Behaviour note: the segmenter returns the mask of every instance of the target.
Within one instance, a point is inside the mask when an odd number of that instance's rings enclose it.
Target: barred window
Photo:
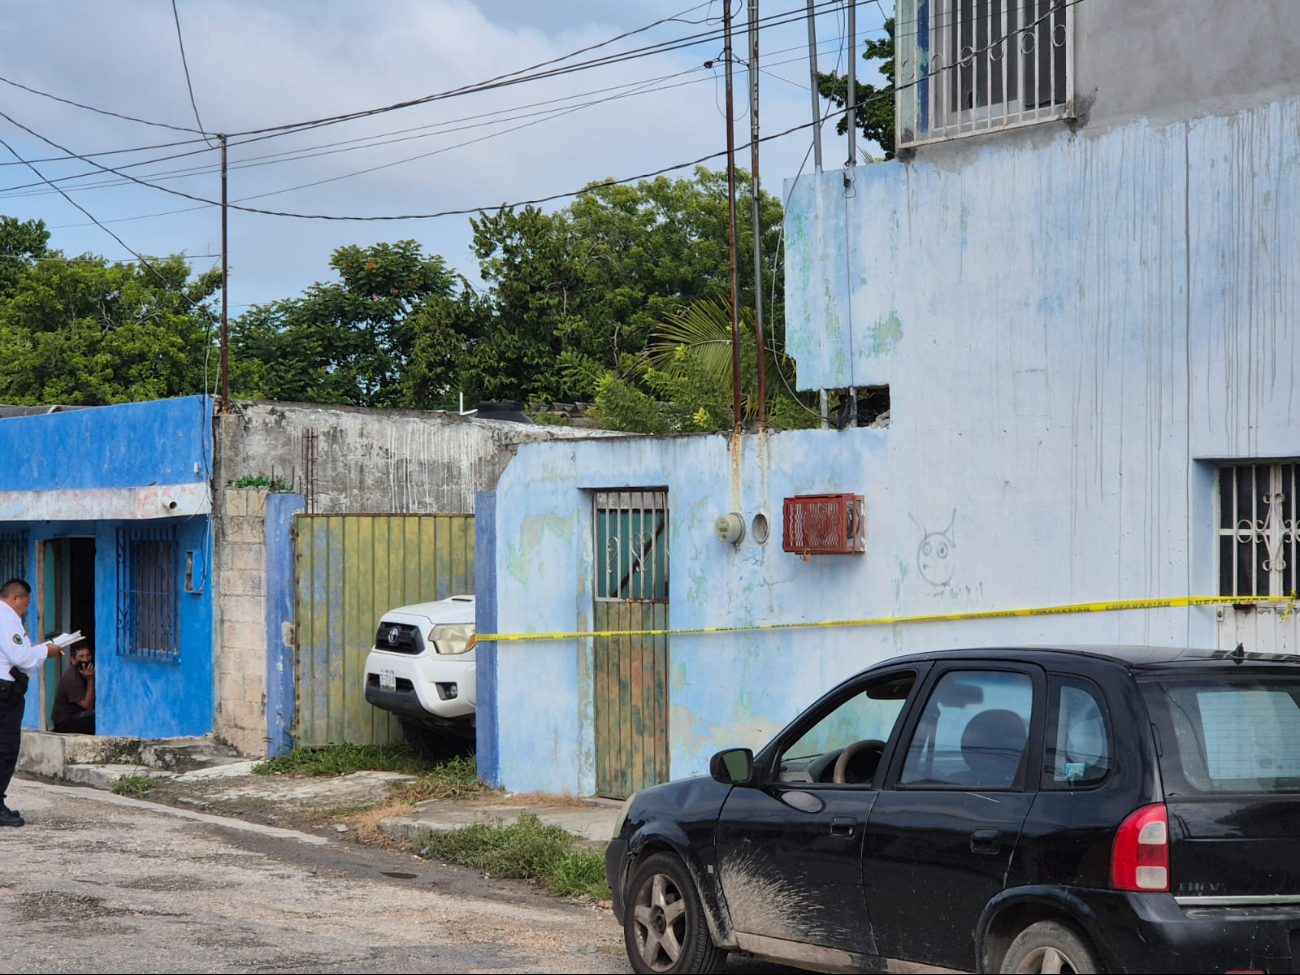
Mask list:
[[[896,63],[898,146],[903,147],[1073,116],[1073,2],[1069,0],[899,0]]]
[[[667,560],[667,492],[662,490],[600,491],[595,494],[596,599],[603,600],[668,601]]]
[[[117,650],[118,654],[175,659],[179,657],[178,620],[178,544],[174,528],[123,528],[117,534]]]
[[[25,578],[27,574],[27,536],[25,532],[0,532],[0,583],[15,578]]]
[[[1219,470],[1219,528],[1220,594],[1227,596],[1280,596],[1294,593],[1300,580],[1300,545],[1297,541],[1297,490],[1300,486],[1300,463],[1282,463],[1222,466]]]

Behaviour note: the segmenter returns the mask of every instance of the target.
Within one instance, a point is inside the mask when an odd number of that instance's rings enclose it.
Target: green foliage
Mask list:
[[[144,794],[153,788],[153,782],[148,776],[141,774],[128,774],[119,777],[113,784],[111,791],[115,794],[129,796],[136,796]]]
[[[610,895],[604,876],[604,857],[602,852],[575,847],[579,839],[560,827],[542,823],[535,814],[524,813],[511,825],[498,820],[476,824],[445,832],[431,832],[414,841],[421,855],[474,868],[492,877],[539,880],[552,893],[607,899]]]
[[[370,744],[333,743],[319,748],[296,749],[289,754],[270,758],[253,766],[254,774],[284,774],[298,776],[335,776],[363,770],[393,771],[414,774],[427,773],[431,767],[405,744],[376,745]]]
[[[722,301],[729,297],[728,208],[726,175],[699,168],[691,179],[656,178],[633,185],[592,186],[565,209],[549,214],[532,207],[483,215],[474,221],[474,246],[487,289],[475,307],[477,341],[467,350],[460,378],[468,399],[590,400],[607,371],[622,372],[625,363],[641,354],[664,318],[700,300]],[[761,200],[762,234],[767,265],[761,287],[779,321],[783,308],[781,277],[776,272],[781,220],[780,201],[765,193]],[[738,237],[741,304],[754,303],[751,221],[742,219]],[[747,175],[741,172],[741,203],[748,201]]]
[[[227,482],[227,486],[238,489],[251,488],[268,488],[270,492],[292,492],[292,487],[286,479],[279,475],[269,476],[260,472],[255,474],[248,474]]]
[[[728,302],[697,301],[678,313],[670,314],[654,336],[637,367],[620,376],[608,372],[599,382],[591,416],[600,427],[640,433],[720,432],[733,428],[733,367],[731,317]],[[814,426],[819,421],[810,396],[800,397],[792,392],[793,363],[775,343],[765,349],[766,411],[769,426],[780,429]],[[750,424],[758,420],[757,347],[753,309],[743,308],[740,314],[742,421]]]
[[[425,257],[418,243],[409,240],[366,247],[346,246],[334,251],[330,263],[340,279],[312,285],[302,297],[255,307],[231,324],[232,353],[250,364],[237,389],[239,395],[296,401],[378,407],[402,406],[409,399],[404,382],[406,361],[415,353],[420,326],[414,312],[431,299],[451,299],[459,284],[440,257]]]
[[[894,93],[895,71],[895,19],[890,17],[884,23],[886,36],[879,38],[869,38],[865,41],[862,58],[886,80],[887,84],[880,86],[856,82],[855,115],[858,127],[867,138],[877,143],[883,151],[885,159],[895,158],[895,104]],[[847,106],[847,75],[818,74],[818,92],[841,109]],[[844,114],[837,125],[837,133],[847,133],[848,116]]]
[[[0,259],[0,346],[6,350],[0,362],[0,400],[9,403],[91,405],[147,400],[202,392],[213,347],[213,312],[202,303],[220,287],[220,272],[212,271],[194,276],[182,256],[149,260],[148,265],[112,264],[90,255],[71,261],[45,249],[46,232],[40,222],[19,223],[0,217],[0,246],[47,257],[39,261]]]

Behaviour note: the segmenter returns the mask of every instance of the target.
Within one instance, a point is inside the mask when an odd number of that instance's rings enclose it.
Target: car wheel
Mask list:
[[[1009,948],[1000,968],[1000,973],[1059,973],[1063,975],[1074,975],[1103,972],[1091,948],[1081,936],[1063,923],[1052,921],[1043,921],[1028,926],[1014,940]]]
[[[634,872],[629,888],[624,920],[625,943],[629,960],[636,973],[715,973],[720,971],[727,953],[713,944],[704,915],[697,890],[680,858],[671,853],[659,853],[646,858]]]
[[[401,725],[406,742],[421,758],[432,763],[440,763],[458,755],[467,753],[473,749],[468,744],[449,734],[440,732],[411,722],[403,721]]]

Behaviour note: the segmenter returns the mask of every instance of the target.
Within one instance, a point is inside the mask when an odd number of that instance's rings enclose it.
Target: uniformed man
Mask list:
[[[29,641],[22,619],[31,601],[31,586],[22,579],[12,579],[0,586],[0,827],[25,825],[17,811],[9,809],[5,803],[6,794],[18,757],[26,691],[30,676],[45,659],[61,655],[63,650],[56,644],[34,645]]]

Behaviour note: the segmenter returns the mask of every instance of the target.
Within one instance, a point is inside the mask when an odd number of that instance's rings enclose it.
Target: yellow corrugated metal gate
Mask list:
[[[402,739],[397,718],[366,703],[364,696],[364,665],[380,616],[391,608],[473,592],[475,548],[473,515],[463,514],[413,515],[334,515],[300,514],[295,519],[296,716],[294,734],[297,746],[308,747],[334,742],[383,743]]]

